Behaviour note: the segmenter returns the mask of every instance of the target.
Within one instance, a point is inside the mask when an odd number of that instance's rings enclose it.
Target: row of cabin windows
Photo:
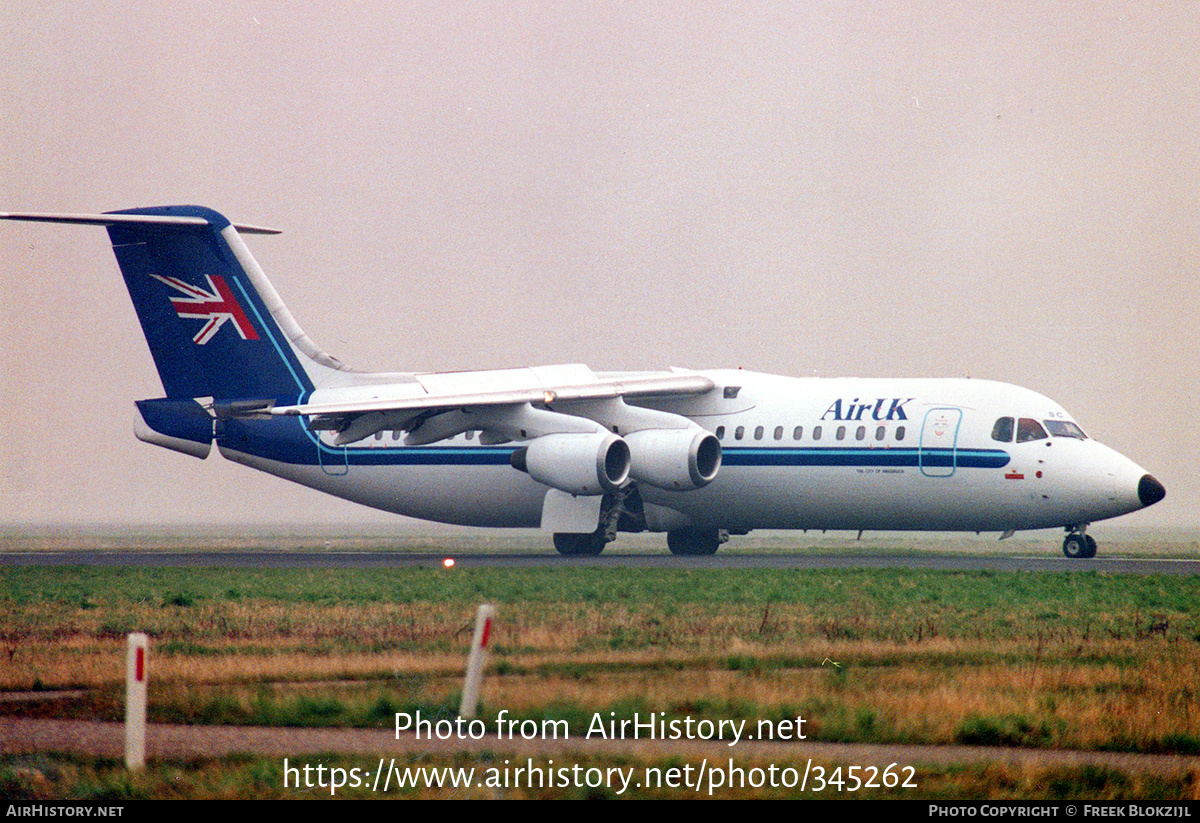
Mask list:
[[[401,439],[403,432],[400,430],[391,430],[391,440],[396,441]],[[384,439],[385,433],[383,430],[375,431],[374,438],[376,441],[380,441]],[[475,435],[475,430],[465,432],[465,440],[473,440]]]
[[[868,437],[868,427],[860,425],[853,432],[853,438],[857,441],[866,441]],[[803,440],[805,426],[795,426],[791,433],[791,440],[796,441]],[[887,430],[885,426],[877,426],[874,432],[874,440],[880,442],[885,441]],[[823,436],[823,427],[819,425],[811,428],[811,440],[820,441]],[[835,433],[836,440],[845,440],[850,432],[846,426],[838,426]],[[756,426],[753,430],[753,439],[761,441],[767,434],[764,426]],[[746,426],[738,426],[734,429],[733,436],[735,440],[746,439]],[[773,440],[784,441],[785,427],[776,425],[773,432]],[[906,427],[900,426],[895,429],[895,441],[899,442],[904,440],[906,435]],[[717,426],[716,433],[718,439],[724,440],[726,436],[726,426]],[[396,441],[401,439],[402,434],[401,430],[391,430],[391,440]],[[375,441],[382,441],[386,435],[383,430],[375,432],[374,437]],[[474,439],[475,431],[467,431],[464,438],[469,441]]]
[[[992,432],[992,439],[1001,442],[1023,443],[1055,437],[1068,437],[1084,440],[1088,437],[1076,423],[1060,420],[1045,420],[1045,426],[1031,418],[1000,417],[995,423]],[[852,434],[856,441],[868,440],[868,427],[859,425]],[[760,425],[753,428],[753,440],[762,441],[766,435],[765,427]],[[885,440],[887,430],[885,426],[877,426],[874,432],[874,440],[880,442]],[[796,441],[803,440],[804,426],[795,426],[791,433],[791,440]],[[819,425],[811,428],[811,440],[820,441],[823,435],[823,427]],[[845,440],[849,432],[847,426],[838,426],[835,433],[836,440]],[[746,426],[737,426],[733,433],[734,440],[746,439]],[[784,441],[785,427],[776,426],[773,431],[773,440]],[[906,428],[900,425],[895,431],[895,442],[905,440]],[[717,426],[716,435],[722,441],[726,436],[726,426]],[[396,442],[402,438],[401,430],[391,430],[391,439]],[[375,441],[382,441],[385,435],[384,431],[377,431],[374,435]],[[475,431],[467,431],[464,438],[469,441],[474,439]]]
[[[869,434],[868,427],[863,425],[858,426],[851,432],[848,426],[838,426],[834,433],[835,439],[839,441],[845,440],[849,434],[857,441],[867,441]],[[887,427],[879,426],[874,429],[873,437],[875,441],[881,442],[885,440],[887,433]],[[733,431],[733,440],[742,440],[747,438],[747,427],[738,425]],[[810,433],[812,441],[820,441],[824,435],[823,426],[817,425],[812,428]],[[803,440],[805,426],[796,426],[791,432],[791,440],[796,441]],[[766,430],[764,426],[756,426],[753,430],[753,439],[760,441],[766,437]],[[783,441],[785,436],[785,426],[775,426],[772,437],[776,441]],[[895,429],[895,442],[904,441],[906,434],[906,427],[900,426]],[[719,440],[724,440],[726,436],[726,426],[718,426],[715,433]]]

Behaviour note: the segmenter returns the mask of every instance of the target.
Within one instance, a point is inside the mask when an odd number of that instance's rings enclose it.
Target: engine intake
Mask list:
[[[609,432],[598,431],[590,433],[562,433],[543,435],[532,440],[528,446],[515,450],[510,460],[512,467],[527,473],[537,481],[556,489],[576,495],[598,495],[617,490],[628,480],[631,468],[630,448],[623,439]]]
[[[645,429],[633,432],[624,437],[630,448],[632,462],[630,474],[636,480],[668,490],[692,490],[705,486],[717,476],[722,460],[721,442],[711,433],[698,428],[681,429]]]

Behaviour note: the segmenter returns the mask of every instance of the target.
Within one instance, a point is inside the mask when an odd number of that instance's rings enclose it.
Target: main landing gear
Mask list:
[[[714,554],[720,545],[729,539],[729,532],[725,530],[707,529],[703,530],[681,530],[667,532],[667,543],[671,553],[677,556],[704,556]],[[556,550],[563,556],[592,557],[600,555],[611,537],[601,528],[591,533],[555,533],[553,538]]]
[[[615,492],[606,494],[602,500],[598,527],[591,533],[555,533],[553,539],[556,550],[562,555],[592,557],[600,555],[608,543],[613,541],[623,523],[626,530],[638,530],[631,527],[631,521],[639,516],[643,517],[641,526],[644,528],[644,515],[641,515],[642,505],[636,486],[631,485]]]
[[[701,556],[714,554],[720,545],[729,539],[729,532],[722,529],[702,529],[700,530],[684,530],[668,531],[667,536],[668,548],[672,554],[679,556]]]
[[[609,540],[605,530],[601,528],[591,533],[555,533],[553,537],[555,549],[562,555],[567,556],[599,556]]]
[[[554,546],[562,556],[593,557],[600,555],[607,544],[615,539],[618,532],[642,532],[648,529],[643,503],[636,485],[631,484],[620,490],[606,494],[602,500],[598,527],[590,533],[572,533],[558,532],[553,535]],[[670,552],[677,556],[706,556],[715,554],[721,544],[729,540],[731,532],[727,529],[692,528],[667,531],[667,542]],[[748,533],[743,530],[735,533],[742,534]]]
[[[1067,526],[1067,535],[1063,543],[1063,552],[1066,557],[1074,559],[1087,559],[1095,557],[1097,550],[1097,544],[1095,539],[1085,533],[1087,523],[1080,526]]]

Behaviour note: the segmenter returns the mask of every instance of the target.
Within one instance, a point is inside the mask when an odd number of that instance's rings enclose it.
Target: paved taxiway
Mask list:
[[[1200,575],[1200,559],[1103,558],[1069,560],[1060,556],[917,556],[888,553],[818,554],[728,553],[705,557],[612,553],[593,558],[568,558],[546,553],[461,553],[452,555],[457,567],[547,567],[580,566],[651,568],[769,569],[874,569],[897,568],[944,571],[983,571],[1045,573],[1082,572],[1155,575]],[[261,568],[395,568],[439,566],[447,555],[443,553],[370,551],[220,551],[83,550],[63,552],[52,551],[0,552],[0,567],[45,566]]]
[[[491,736],[478,740],[417,740],[411,735],[396,736],[388,729],[353,729],[210,726],[151,724],[147,727],[147,753],[151,759],[170,758],[219,757],[247,751],[262,757],[298,757],[321,754],[404,756],[461,752],[512,752],[520,756],[617,754],[629,757],[724,758],[731,754],[728,742],[629,740],[499,740]],[[1078,767],[1086,765],[1159,774],[1173,774],[1200,768],[1200,757],[1190,756],[973,746],[742,741],[737,755],[757,759],[813,758],[885,766],[889,763],[935,764],[1004,763],[1021,768]],[[0,717],[0,752],[58,751],[119,758],[124,749],[123,722]]]

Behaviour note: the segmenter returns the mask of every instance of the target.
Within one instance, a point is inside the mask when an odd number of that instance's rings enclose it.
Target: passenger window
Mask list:
[[[823,426],[815,426],[813,430],[813,441],[819,441],[822,436]]]
[[[1013,438],[1013,429],[1014,419],[1011,417],[1001,417],[995,422],[992,433],[992,439],[1001,442],[1012,442]]]
[[[838,426],[836,433],[836,437],[838,441],[844,440],[846,432],[846,426]]]
[[[744,426],[738,426],[735,430],[734,435],[736,440],[741,440],[744,436]]]
[[[722,426],[718,426],[716,430],[716,434],[717,438],[723,440],[725,436],[725,428],[722,424]]]
[[[754,436],[755,440],[760,440],[763,438],[764,430],[764,426],[757,426],[754,432]]]
[[[865,439],[866,433],[866,426],[859,426],[856,431],[856,440],[861,441]]]
[[[798,441],[802,439],[803,433],[803,426],[796,426],[793,432],[793,440]]]
[[[878,426],[875,435],[875,439],[878,441],[883,441],[885,437],[886,431],[885,426]]]
[[[777,441],[782,440],[784,430],[782,426],[777,426],[774,431],[774,439]]]
[[[905,437],[906,432],[906,428],[903,426],[899,426],[896,431],[896,441],[903,441]]]
[[[467,431],[465,436],[468,441],[473,440],[475,434],[474,430]],[[395,434],[398,435],[398,432]]]
[[[1048,434],[1039,422],[1033,419],[1027,418],[1020,418],[1017,425],[1016,442],[1019,443],[1028,442],[1048,438]]]
[[[374,437],[375,441],[381,441],[383,438],[383,434],[382,430],[375,432]]]

